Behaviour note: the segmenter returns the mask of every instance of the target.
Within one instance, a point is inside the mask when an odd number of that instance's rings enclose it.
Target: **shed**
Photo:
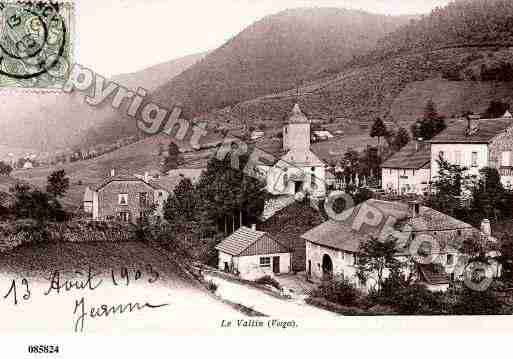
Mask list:
[[[234,273],[245,279],[253,280],[266,275],[275,275],[289,273],[291,269],[291,250],[281,243],[276,240],[267,233],[243,226],[236,231],[215,247],[218,252],[218,268],[227,272]]]

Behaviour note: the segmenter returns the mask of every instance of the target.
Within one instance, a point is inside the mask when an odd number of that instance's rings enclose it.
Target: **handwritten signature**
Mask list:
[[[78,315],[78,316],[74,322],[74,328],[75,332],[84,332],[85,320],[87,317],[91,318],[110,317],[108,316],[121,315],[127,313],[131,313],[135,311],[140,311],[146,309],[157,309],[170,305],[166,303],[164,304],[154,305],[147,302],[143,304],[138,302],[134,303],[121,304],[110,306],[103,304],[96,307],[91,307],[86,310],[86,306],[84,296],[80,300],[75,300],[75,308],[73,314]]]

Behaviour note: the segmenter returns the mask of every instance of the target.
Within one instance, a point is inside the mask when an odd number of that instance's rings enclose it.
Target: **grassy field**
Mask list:
[[[86,333],[103,332],[107,333],[150,332],[164,333],[169,331],[182,332],[199,328],[213,329],[218,327],[220,319],[238,317],[242,315],[231,307],[216,300],[203,288],[187,277],[169,257],[143,243],[136,242],[118,243],[101,243],[84,244],[60,243],[27,245],[0,256],[0,330],[12,333],[32,331],[40,333],[59,332],[73,332],[77,320],[76,301],[84,298],[86,309],[103,305],[112,306],[131,302],[148,303],[154,305],[169,304],[157,309],[146,308],[140,311],[98,318],[87,317],[84,322]],[[55,289],[46,294],[50,288],[52,273],[59,271],[61,286],[67,281],[86,281],[89,266],[95,274],[92,281],[94,285],[99,284],[95,290],[73,288],[69,290],[61,289],[59,294]],[[13,291],[5,300],[13,279],[17,285],[18,304],[14,305]],[[27,292],[23,279],[27,280],[31,296],[26,300],[21,297]],[[140,278],[136,280],[137,270],[141,271]],[[117,285],[112,280],[113,274]]]

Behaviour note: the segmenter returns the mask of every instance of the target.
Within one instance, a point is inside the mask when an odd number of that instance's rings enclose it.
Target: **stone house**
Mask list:
[[[468,224],[415,202],[409,204],[374,200],[369,200],[344,212],[342,216],[343,220],[329,220],[302,235],[306,242],[306,274],[315,281],[333,275],[342,275],[360,288],[368,290],[377,284],[377,276],[371,276],[366,283],[360,283],[357,276],[360,245],[372,236],[383,239],[391,237],[397,240],[397,259],[405,264],[404,275],[411,276],[417,281],[423,283],[431,290],[447,290],[451,281],[464,281],[464,271],[467,258],[460,250],[464,241],[472,237],[479,238],[487,245],[496,241],[491,235],[490,224],[485,220],[481,231]],[[430,246],[430,255],[425,259],[419,260],[414,257],[426,243]],[[494,276],[500,276],[500,266],[495,262],[491,270]]]
[[[111,176],[99,184],[91,188],[93,196],[92,207],[92,216],[94,220],[120,220],[126,222],[134,222],[144,214],[149,209],[154,205],[156,209],[153,215],[163,218],[163,206],[169,195],[170,191],[157,183],[145,181],[146,180],[132,176],[115,175],[111,172]]]
[[[501,180],[506,187],[511,187],[513,183],[513,117],[508,111],[502,118],[492,119],[482,119],[478,116],[470,115],[467,119],[457,121],[431,140],[431,177],[435,178],[439,172],[437,160],[441,156],[452,164],[457,164],[468,168],[471,175],[479,175],[479,170],[485,167],[496,168],[501,176]]]
[[[291,269],[291,254],[289,248],[279,242],[267,233],[243,226],[236,231],[215,247],[218,252],[218,269],[238,275],[243,279],[254,280],[267,275],[276,275],[289,273]]]
[[[431,180],[431,153],[430,144],[419,140],[415,140],[410,142],[398,152],[391,157],[382,164],[382,190],[389,192],[394,192],[400,194],[423,194],[429,191],[429,184]]]

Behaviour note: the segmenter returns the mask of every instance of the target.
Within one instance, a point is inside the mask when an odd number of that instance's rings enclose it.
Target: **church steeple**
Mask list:
[[[289,124],[294,123],[309,123],[309,122],[308,118],[304,115],[300,108],[298,103],[296,103],[293,108],[290,116],[288,122]]]
[[[283,134],[283,146],[284,150],[302,151],[310,149],[310,122],[301,110],[298,104],[296,103],[287,122],[284,127]]]

